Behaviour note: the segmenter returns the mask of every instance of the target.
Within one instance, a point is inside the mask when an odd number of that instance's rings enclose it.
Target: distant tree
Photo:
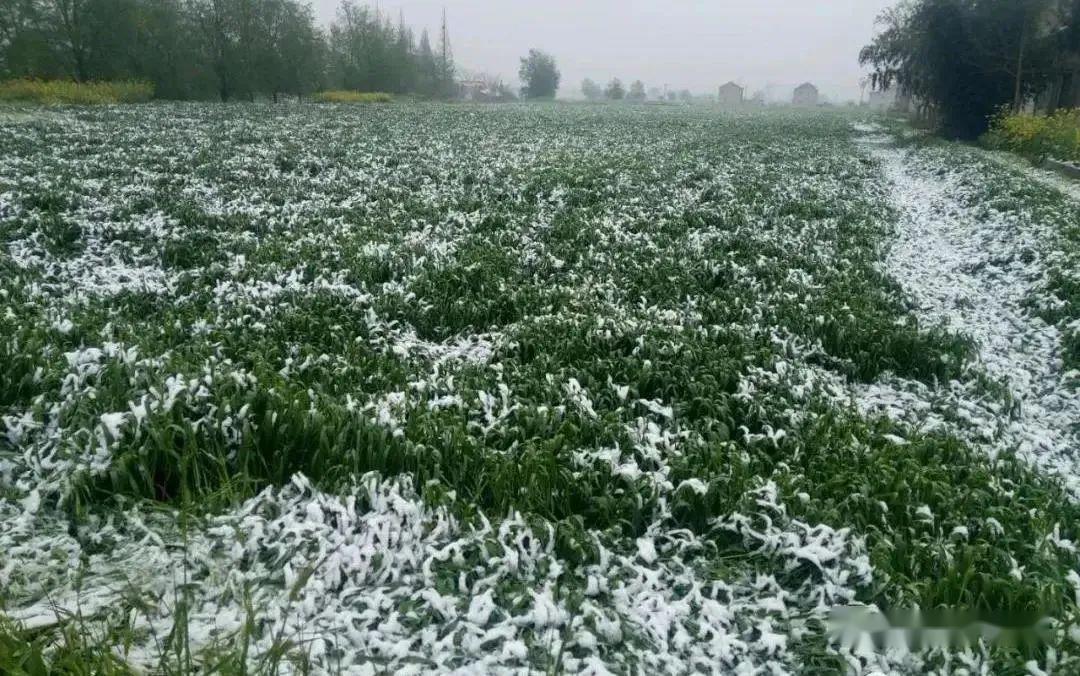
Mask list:
[[[418,80],[417,91],[421,94],[427,96],[435,96],[438,89],[439,69],[436,58],[432,49],[428,33],[425,28],[421,34],[418,50],[417,61],[417,76]]]
[[[413,30],[406,25],[404,13],[400,12],[396,34],[397,38],[394,47],[394,61],[398,64],[397,73],[397,81],[394,93],[406,93],[415,91],[418,77],[417,58]]]
[[[154,83],[156,96],[168,99],[210,98],[218,94],[214,79],[207,67],[203,45],[191,0],[156,0],[140,3],[137,18],[137,29],[133,41],[128,45],[130,70],[125,76],[148,80]],[[323,53],[322,36],[318,35],[318,52]]]
[[[271,27],[268,36],[266,62],[272,66],[265,88],[276,99],[279,94],[288,94],[298,97],[316,90],[322,85],[323,55],[323,43],[321,35],[316,27],[313,12],[310,5],[303,5],[286,2],[277,2],[280,9],[280,21]]]
[[[601,99],[604,94],[602,89],[594,80],[587,78],[582,82],[581,89],[582,93],[587,100],[594,101]]]
[[[49,9],[38,0],[12,0],[0,3],[0,77],[36,76],[41,77],[58,77],[68,74],[68,69],[54,47],[55,42]]]
[[[646,95],[645,86],[643,82],[639,80],[635,80],[632,84],[626,97],[628,101],[641,102],[646,100]]]
[[[625,89],[622,83],[618,78],[613,78],[608,84],[605,90],[605,98],[614,101],[620,101],[624,99],[626,95]]]
[[[554,98],[558,89],[561,76],[554,58],[550,55],[537,49],[531,49],[527,57],[522,57],[519,72],[519,76],[522,83],[522,96],[527,99],[550,99]]]
[[[216,82],[216,88],[221,101],[227,101],[246,88],[248,77],[244,55],[240,28],[241,14],[235,2],[228,0],[193,0],[192,7],[197,28],[201,59],[209,68]]]
[[[663,100],[664,97],[663,90],[659,87],[654,86],[649,88],[648,93],[648,98],[655,100]]]
[[[444,8],[443,12],[438,53],[436,59],[436,95],[443,98],[451,98],[457,95],[456,71],[450,42],[446,11]]]
[[[167,98],[278,99],[284,95],[301,96],[321,87],[402,93],[446,98],[458,95],[457,75],[445,12],[434,49],[426,31],[418,44],[402,15],[394,21],[367,0],[342,0],[334,20],[325,31],[319,29],[307,0],[0,0],[0,77],[71,78],[80,81],[124,79],[150,80],[158,96]],[[513,97],[506,86],[500,83],[493,88],[500,100]],[[558,81],[557,68],[547,74],[551,96]],[[538,95],[544,95],[540,79],[536,82]]]
[[[137,0],[44,0],[43,9],[45,19],[51,27],[52,41],[72,76],[79,81],[122,78],[130,75],[130,47],[136,42],[138,6]]]
[[[691,91],[687,89],[684,89],[679,92],[679,98],[684,102],[689,103],[693,101],[694,97]]]
[[[89,61],[92,47],[89,43],[88,36],[90,32],[88,24],[92,19],[88,0],[50,0],[47,6],[51,21],[50,22],[55,28],[55,39],[60,51],[68,62],[70,71],[76,80],[83,81],[89,79]]]

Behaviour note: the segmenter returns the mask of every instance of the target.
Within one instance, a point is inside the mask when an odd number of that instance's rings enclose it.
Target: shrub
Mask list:
[[[392,95],[384,92],[363,92],[348,90],[333,90],[315,93],[313,97],[315,101],[326,103],[388,103],[393,101]]]
[[[1059,111],[1049,116],[1037,115],[1003,113],[995,118],[989,131],[984,137],[984,143],[994,148],[1009,150],[1037,160],[1041,160],[1050,157],[1063,161],[1080,162],[1080,109]]]
[[[50,105],[61,104],[90,105],[143,102],[152,98],[154,94],[154,86],[151,82],[139,81],[90,82],[83,83],[67,80],[49,80],[16,79],[0,82],[0,101],[19,101]]]

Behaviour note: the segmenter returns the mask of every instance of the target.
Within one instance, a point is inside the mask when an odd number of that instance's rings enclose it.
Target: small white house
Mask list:
[[[719,105],[726,107],[736,107],[742,105],[744,101],[744,88],[733,82],[729,82],[719,87],[717,101]]]
[[[463,80],[458,83],[461,98],[466,101],[484,101],[491,97],[493,93],[489,84],[482,80]]]
[[[818,105],[820,100],[820,94],[818,88],[811,83],[807,82],[799,86],[794,90],[793,103],[796,106],[812,107]]]

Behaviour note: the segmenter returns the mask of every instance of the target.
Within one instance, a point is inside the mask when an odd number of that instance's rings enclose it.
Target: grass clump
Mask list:
[[[993,148],[1012,151],[1037,161],[1041,161],[1048,158],[1071,162],[1080,162],[1080,109],[1058,111],[1050,115],[1012,114],[1004,114],[995,119],[990,130],[984,138],[984,143]]]
[[[391,94],[382,92],[364,92],[349,90],[330,90],[319,92],[313,95],[313,99],[317,102],[324,103],[389,103],[394,100]]]
[[[0,83],[0,101],[17,102],[27,102],[48,105],[100,105],[144,102],[153,98],[154,88],[153,83],[141,81],[91,82],[78,82],[66,80],[49,80],[15,79]]]
[[[113,653],[105,643],[95,644],[88,642],[84,629],[76,622],[62,626],[55,635],[43,632],[22,631],[0,614],[0,673],[16,676],[46,676],[52,674],[97,674],[113,676],[123,676],[134,673],[128,666]]]

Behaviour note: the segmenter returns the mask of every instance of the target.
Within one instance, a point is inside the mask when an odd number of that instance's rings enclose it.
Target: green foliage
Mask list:
[[[626,95],[625,87],[619,78],[613,78],[606,87],[604,91],[605,98],[612,101],[620,101],[624,99]]]
[[[880,33],[860,53],[860,63],[872,67],[874,85],[882,89],[897,88],[916,99],[949,136],[974,139],[986,131],[994,112],[1007,103],[1014,110],[1044,90],[1053,75],[1066,73],[1063,65],[1077,53],[1078,46],[1060,42],[1061,27],[1080,21],[1080,6],[1049,0],[919,0],[887,10],[879,17]]]
[[[313,100],[323,103],[389,103],[393,101],[393,95],[381,92],[364,92],[341,90],[316,92],[313,96]]]
[[[522,57],[519,72],[519,77],[523,84],[522,97],[526,99],[550,99],[554,98],[558,89],[561,76],[553,56],[537,49],[531,49],[526,57]]]
[[[0,101],[19,102],[27,102],[50,105],[62,104],[81,105],[94,105],[145,102],[154,96],[154,83],[139,81],[100,82],[77,82],[65,80],[56,80],[48,81],[24,79],[0,81]]]
[[[113,654],[107,642],[87,643],[90,638],[85,627],[75,620],[60,626],[57,634],[42,632],[33,633],[19,630],[0,613],[0,672],[8,676],[127,676],[136,673]]]
[[[77,0],[53,4],[36,0],[11,0],[0,15],[0,79],[25,78],[74,81],[91,86],[97,82],[149,82],[154,86],[151,92],[120,92],[141,100],[151,95],[167,99],[278,100],[283,96],[302,97],[324,88],[418,94],[449,99],[457,94],[448,30],[442,30],[438,54],[433,53],[425,34],[418,48],[412,29],[402,21],[395,25],[377,9],[345,1],[326,34],[317,26],[312,7],[297,0]],[[20,86],[7,97],[53,102],[94,103],[114,101],[113,92]]]
[[[1012,114],[1005,112],[995,118],[989,131],[983,138],[983,142],[991,148],[1007,150],[1018,153],[1036,161],[1051,158],[1063,161],[1080,163],[1080,110],[1060,110],[1050,115]]]
[[[604,95],[603,89],[596,82],[589,78],[586,78],[581,85],[581,91],[587,100],[592,101],[596,101],[602,99]]]

